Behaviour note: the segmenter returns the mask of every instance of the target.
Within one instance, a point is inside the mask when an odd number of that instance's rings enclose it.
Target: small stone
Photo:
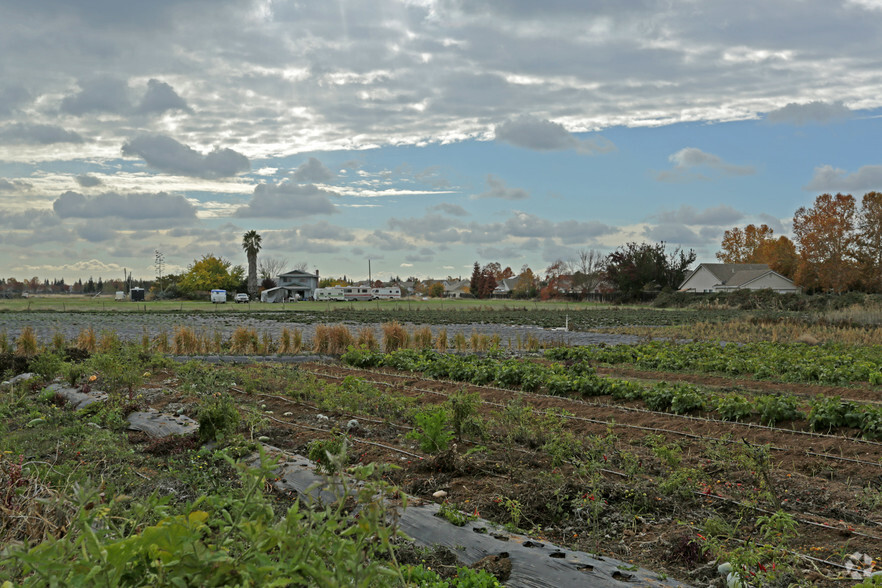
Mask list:
[[[270,440],[271,439],[267,436],[260,436],[259,438],[258,436],[258,441],[263,442],[269,442]]]
[[[293,412],[288,411],[283,413],[283,416],[288,417],[293,416]]]
[[[431,495],[435,498],[443,498],[447,496],[448,494],[446,491],[440,490],[435,492]]]
[[[316,417],[316,420],[324,422],[331,420],[327,416],[322,414],[318,414]]]
[[[356,419],[352,419],[348,421],[346,426],[347,430],[351,430],[359,428],[359,424],[357,420]]]

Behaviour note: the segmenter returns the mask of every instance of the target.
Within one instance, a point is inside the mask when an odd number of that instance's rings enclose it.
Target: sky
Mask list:
[[[713,262],[725,229],[760,222],[789,237],[793,213],[823,193],[864,194],[882,187],[882,0],[681,0],[152,0],[0,1],[0,278],[122,279],[126,270],[139,280],[156,277],[156,251],[164,257],[163,274],[180,272],[208,253],[245,266],[241,235],[254,229],[263,237],[261,255],[334,277],[367,278],[369,259],[373,279],[469,277],[474,261],[543,272],[550,263],[591,249],[606,254],[631,241],[694,249],[700,262]]]

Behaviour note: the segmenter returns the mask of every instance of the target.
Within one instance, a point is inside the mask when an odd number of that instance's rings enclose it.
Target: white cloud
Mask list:
[[[852,116],[852,111],[840,101],[830,103],[821,101],[814,101],[802,104],[790,103],[781,108],[768,113],[766,119],[769,123],[778,124],[784,123],[798,125],[804,125],[814,123],[822,124],[844,120]]]
[[[134,138],[123,145],[121,152],[125,155],[141,157],[149,166],[166,173],[205,178],[221,178],[234,176],[250,170],[250,163],[247,157],[229,148],[217,148],[205,155],[165,135],[142,135]]]
[[[253,196],[250,202],[236,210],[235,217],[296,218],[321,214],[332,214],[338,211],[330,198],[334,193],[319,188],[311,184],[299,185],[288,182],[284,182],[280,184],[260,184],[255,187]]]
[[[706,171],[727,176],[742,176],[755,174],[755,169],[751,166],[741,166],[727,163],[718,156],[693,147],[686,147],[669,156],[669,161],[675,164],[673,169],[660,172],[656,174],[656,180],[668,182],[691,181],[698,179],[710,179],[701,172]]]
[[[317,159],[311,156],[307,161],[299,166],[293,174],[295,180],[302,183],[327,183],[334,179],[334,174]]]
[[[823,192],[853,192],[882,191],[882,165],[869,165],[861,167],[857,171],[850,173],[845,170],[828,165],[815,168],[813,177],[805,187],[805,190]]]
[[[83,137],[79,134],[56,125],[29,123],[13,123],[0,127],[0,141],[12,144],[26,144],[49,145],[60,143],[70,143],[79,144],[84,143]]]
[[[153,194],[121,194],[110,192],[93,197],[88,197],[76,192],[69,191],[60,195],[53,203],[53,210],[61,218],[105,219],[116,218],[139,221],[144,220],[161,220],[165,223],[172,223],[176,224],[193,220],[196,216],[196,208],[181,196],[163,193]]]
[[[522,189],[518,188],[511,188],[507,187],[504,181],[490,174],[485,178],[490,189],[485,192],[471,196],[472,199],[479,199],[494,198],[506,200],[523,200],[529,198],[529,193]]]
[[[615,146],[610,142],[602,137],[580,140],[569,132],[561,124],[531,116],[522,116],[495,126],[495,140],[516,146],[540,151],[573,150],[585,154],[595,154],[609,152],[615,150]]]

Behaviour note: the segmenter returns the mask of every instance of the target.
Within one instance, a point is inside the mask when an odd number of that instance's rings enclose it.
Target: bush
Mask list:
[[[225,393],[215,393],[202,398],[198,411],[197,420],[199,424],[199,438],[204,442],[221,441],[228,438],[236,432],[240,419],[239,413],[230,396]]]
[[[729,421],[742,421],[750,417],[753,412],[753,403],[748,399],[739,395],[731,395],[718,398],[716,405],[716,409],[722,419]]]
[[[761,422],[766,425],[773,426],[777,423],[784,421],[794,420],[802,417],[802,413],[798,409],[798,400],[795,396],[789,395],[763,395],[757,398],[757,405],[760,415]]]
[[[406,436],[418,441],[421,450],[426,453],[439,453],[447,450],[450,442],[453,438],[453,434],[449,427],[449,415],[447,410],[441,406],[424,409],[414,415],[414,423],[415,429]]]

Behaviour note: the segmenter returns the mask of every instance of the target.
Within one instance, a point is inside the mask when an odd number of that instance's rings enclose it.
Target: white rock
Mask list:
[[[293,416],[293,412],[288,411],[288,412],[283,413],[283,416],[288,417]]]
[[[321,421],[327,421],[331,420],[327,416],[322,414],[319,414],[316,416],[316,420]]]
[[[352,419],[348,421],[346,426],[347,430],[358,429],[359,425],[358,421],[356,419]]]
[[[443,498],[447,496],[448,494],[446,491],[440,490],[433,493],[432,496],[436,498]]]

